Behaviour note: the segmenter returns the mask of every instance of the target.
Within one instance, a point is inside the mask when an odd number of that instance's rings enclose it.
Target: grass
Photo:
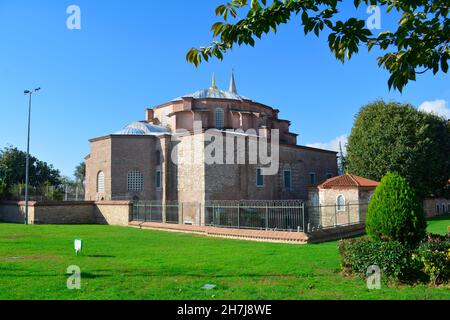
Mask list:
[[[428,231],[432,233],[445,235],[449,231],[447,227],[450,227],[450,215],[444,215],[446,216],[442,216],[434,218],[429,220]]]
[[[449,287],[408,286],[404,285],[393,287],[383,286],[382,290],[368,291],[364,279],[341,276],[337,242],[300,246],[208,238],[192,235],[104,226],[26,226],[0,223],[0,299],[243,299],[450,299]],[[82,289],[71,291],[66,288],[66,270],[71,265],[78,265],[82,271]],[[445,233],[450,221],[448,216],[446,219],[437,219],[430,222],[430,231]],[[73,241],[76,237],[83,239],[85,245],[83,255],[76,257],[73,250]],[[215,289],[209,291],[200,288],[207,283],[218,285]]]

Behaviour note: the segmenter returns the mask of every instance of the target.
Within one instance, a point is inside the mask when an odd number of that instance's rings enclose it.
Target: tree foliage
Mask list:
[[[0,151],[0,178],[6,186],[10,187],[17,184],[25,184],[26,160],[26,153],[15,148],[11,147],[8,147]],[[31,155],[29,159],[30,169],[30,185],[36,187],[48,183],[55,186],[60,184],[60,174],[59,170],[54,169],[52,165],[49,165],[45,162],[41,161]]]
[[[450,177],[450,132],[447,120],[434,115],[422,112],[407,104],[401,104],[393,102],[389,103],[380,100],[363,107],[357,116],[348,143],[347,150],[348,170],[353,174],[379,181],[388,171],[397,172],[405,178],[421,197],[433,195],[442,191],[445,187]]]
[[[381,181],[372,198],[368,207],[366,221],[366,231],[370,238],[374,240],[381,240],[398,241],[413,246],[417,244],[425,238],[427,227],[422,205],[415,193],[406,180],[397,173],[388,173]]]
[[[75,179],[78,184],[82,184],[84,182],[86,174],[86,166],[85,162],[81,162],[75,169],[74,174]]]
[[[450,54],[450,23],[448,18],[449,6],[448,0],[428,0],[408,1],[386,0],[354,0],[354,5],[357,9],[363,3],[367,5],[375,5],[385,8],[387,13],[393,10],[401,15],[397,30],[382,32],[376,35],[368,29],[364,20],[351,17],[346,19],[339,16],[340,6],[344,5],[342,0],[276,0],[272,1],[262,0],[232,0],[217,7],[215,15],[221,19],[211,27],[215,40],[207,47],[191,48],[186,57],[188,61],[198,66],[203,60],[208,61],[212,56],[222,60],[225,53],[235,46],[244,44],[254,46],[256,38],[260,39],[265,34],[272,32],[276,33],[278,26],[288,23],[293,15],[300,16],[305,35],[312,32],[319,37],[321,33],[327,33],[329,48],[337,59],[344,62],[358,52],[361,46],[366,46],[369,51],[375,47],[388,52],[378,58],[378,65],[388,70],[391,76],[388,82],[389,87],[402,91],[408,82],[416,79],[416,75],[430,70],[435,74],[441,71],[447,73]],[[243,19],[238,19],[240,10],[246,10],[247,14]]]

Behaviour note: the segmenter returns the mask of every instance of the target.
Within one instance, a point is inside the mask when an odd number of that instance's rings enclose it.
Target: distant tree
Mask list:
[[[426,0],[406,1],[384,0],[353,0],[354,5],[357,9],[362,3],[386,8],[386,14],[393,10],[401,15],[397,30],[382,32],[375,36],[366,25],[366,21],[351,17],[347,18],[340,16],[344,0],[322,0],[318,1],[306,0],[231,0],[217,7],[215,15],[222,18],[212,26],[213,37],[217,38],[209,47],[191,48],[187,55],[187,60],[197,66],[204,60],[208,61],[212,56],[222,60],[225,53],[229,51],[236,45],[247,45],[254,46],[256,38],[260,39],[265,34],[272,32],[276,33],[278,26],[288,23],[292,16],[301,16],[301,24],[306,35],[312,32],[318,37],[322,33],[327,33],[329,48],[338,60],[343,62],[359,52],[361,46],[366,46],[369,51],[375,47],[388,52],[378,58],[378,65],[388,70],[391,75],[387,85],[401,91],[408,82],[416,79],[417,75],[431,70],[434,75],[440,71],[447,73],[450,54],[450,35],[449,4],[448,0]],[[246,10],[245,18],[239,19],[239,10]],[[231,18],[236,20],[230,23]]]
[[[10,191],[4,180],[0,177],[0,200],[4,200],[9,198],[10,192]]]
[[[85,162],[81,162],[75,169],[74,174],[75,179],[77,183],[83,185],[81,184],[85,181],[86,171],[86,166]]]
[[[379,181],[388,172],[397,172],[406,179],[417,192],[420,197],[432,195],[443,190],[450,177],[450,133],[447,120],[434,115],[422,112],[408,104],[388,103],[380,100],[363,107],[356,117],[355,123],[348,141],[347,152],[348,169],[350,173]]]
[[[25,184],[26,160],[26,153],[13,147],[7,147],[0,151],[0,176],[5,184],[9,187],[18,184]],[[55,186],[60,184],[61,179],[59,170],[53,168],[53,166],[41,161],[31,155],[29,159],[30,169],[30,185],[36,187],[48,183]]]
[[[366,222],[366,229],[368,236],[374,240],[381,240],[398,241],[413,246],[419,243],[425,237],[427,225],[421,202],[416,195],[413,189],[409,186],[407,181],[397,173],[388,173],[381,181],[374,194],[368,206]]]

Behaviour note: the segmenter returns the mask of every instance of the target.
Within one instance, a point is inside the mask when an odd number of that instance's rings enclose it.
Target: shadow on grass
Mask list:
[[[428,219],[428,221],[439,221],[450,220],[450,214],[446,214],[446,215],[439,216]]]
[[[116,258],[116,256],[110,255],[85,255],[85,257],[92,258]]]

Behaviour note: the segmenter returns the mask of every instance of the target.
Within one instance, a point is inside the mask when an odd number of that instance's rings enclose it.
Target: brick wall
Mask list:
[[[28,220],[29,224],[104,224],[122,226],[128,225],[132,208],[130,202],[122,201],[112,201],[98,202],[87,201],[83,202],[59,202],[61,203],[30,202]],[[25,215],[25,202],[2,202],[0,205],[0,222],[17,223],[23,223]]]

